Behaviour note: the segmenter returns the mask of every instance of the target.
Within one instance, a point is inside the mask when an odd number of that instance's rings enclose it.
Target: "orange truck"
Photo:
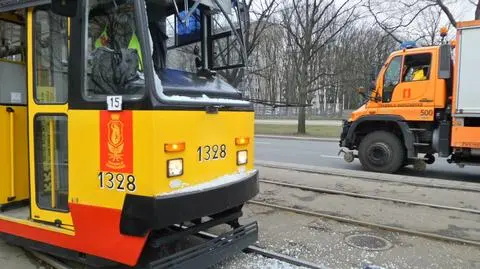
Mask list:
[[[350,118],[344,122],[340,142],[341,151],[344,155],[344,161],[351,162],[357,157],[365,170],[386,173],[394,173],[403,166],[412,165],[418,170],[424,170],[427,164],[433,164],[436,156],[446,158],[448,162],[459,166],[480,164],[480,20],[458,23],[456,40],[448,44],[444,42],[439,46],[415,48],[407,47],[392,53],[388,58],[378,74],[376,81],[368,93],[362,88],[357,89],[365,98],[365,103],[351,114]],[[442,39],[448,34],[444,27],[441,32]]]

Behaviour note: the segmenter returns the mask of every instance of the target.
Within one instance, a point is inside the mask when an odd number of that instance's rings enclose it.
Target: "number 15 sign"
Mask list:
[[[122,96],[107,96],[107,103],[108,111],[121,111],[122,109]]]

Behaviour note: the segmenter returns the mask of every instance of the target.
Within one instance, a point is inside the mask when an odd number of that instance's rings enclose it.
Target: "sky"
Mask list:
[[[467,0],[460,0],[456,1],[449,1],[454,3],[447,4],[449,5],[447,6],[452,7],[452,12],[458,21],[470,20],[474,20],[475,6],[472,4]]]
[[[467,20],[473,20],[474,18],[475,6],[471,3],[478,0],[444,0],[444,3],[448,6],[455,17],[458,21]],[[261,5],[267,0],[253,0],[254,10],[261,11]],[[291,2],[291,0],[276,0],[280,8],[285,3]],[[336,0],[337,4],[340,5],[344,2],[349,0]],[[349,2],[356,3],[357,1],[350,0]],[[323,0],[326,2],[328,0]],[[249,0],[244,0],[247,1]]]

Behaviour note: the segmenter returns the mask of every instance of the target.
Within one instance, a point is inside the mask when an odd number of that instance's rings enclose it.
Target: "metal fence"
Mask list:
[[[255,119],[298,119],[299,107],[282,107],[272,108],[274,107],[258,104],[254,104],[255,112]],[[327,104],[326,109],[322,109],[315,107],[306,107],[306,119],[311,120],[334,119],[346,119],[350,117],[351,110],[339,110],[337,104]]]

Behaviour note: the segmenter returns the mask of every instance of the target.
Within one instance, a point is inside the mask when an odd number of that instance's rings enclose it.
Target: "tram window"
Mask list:
[[[88,21],[86,75],[84,97],[88,100],[105,100],[106,95],[122,95],[127,99],[137,99],[142,97],[145,92],[145,83],[143,69],[141,42],[138,34],[140,31],[135,20],[134,0],[121,1],[105,0],[90,0],[88,6]]]
[[[38,9],[35,13],[35,28],[34,32],[35,36],[35,56],[34,60],[35,68],[35,96],[37,103],[66,103],[68,94],[68,37],[67,26],[68,28],[67,18],[51,13],[53,12]]]
[[[0,104],[26,104],[26,67],[24,63],[25,51],[24,43],[25,29],[24,25],[19,22],[18,24],[0,20],[0,80],[2,84],[0,88]],[[22,18],[22,15],[16,14],[18,18]]]
[[[20,62],[24,62],[24,25],[16,24],[4,21],[0,21],[0,34],[1,38],[0,51],[0,59],[9,61]]]
[[[196,72],[197,68],[194,59],[198,56],[194,54],[195,48],[199,48],[201,45],[198,43],[194,43],[192,44],[186,45],[179,48],[174,48],[169,50],[166,59],[166,66],[171,69],[183,70],[189,72]]]
[[[44,209],[52,209],[62,211],[68,210],[68,155],[67,132],[67,116],[62,116],[40,115],[35,118],[34,124],[35,163],[36,199],[38,207]]]

